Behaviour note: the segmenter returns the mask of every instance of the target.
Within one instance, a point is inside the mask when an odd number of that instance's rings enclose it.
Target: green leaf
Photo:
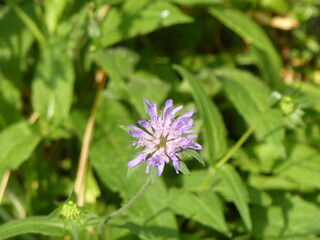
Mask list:
[[[73,240],[77,240],[79,239],[79,235],[78,222],[76,220],[72,220],[69,222],[73,238]]]
[[[263,0],[261,4],[264,5],[262,6],[278,13],[284,14],[288,13],[289,10],[290,12],[290,8],[288,2],[284,0]]]
[[[126,86],[126,91],[129,99],[134,107],[139,114],[139,116],[145,118],[147,113],[143,99],[146,98],[152,102],[162,103],[166,99],[170,89],[170,84],[163,81],[156,76],[148,72],[144,71],[140,71],[133,73],[130,77],[130,82]]]
[[[175,65],[174,69],[180,73],[184,80],[186,80],[190,85],[193,91],[193,95],[198,105],[204,124],[204,132],[207,149],[209,153],[209,158],[212,163],[216,162],[220,158],[225,154],[227,146],[226,136],[226,132],[222,117],[219,111],[212,100],[209,98],[200,85],[196,80],[186,69],[181,66]]]
[[[131,137],[118,126],[121,125],[128,125],[134,122],[126,108],[119,102],[102,97],[97,117],[96,131],[91,150],[90,155],[92,165],[102,183],[113,191],[119,192],[125,203],[138,192],[148,177],[146,173],[144,164],[128,178],[127,175],[127,163],[135,157],[138,152],[129,146]],[[166,188],[162,178],[157,177],[152,185],[142,197],[125,213],[128,217],[122,220],[123,227],[129,228],[134,233],[144,239],[153,239],[157,238],[164,239],[177,239],[177,228],[174,216],[171,212],[165,210],[167,207],[166,195],[167,196]],[[174,171],[174,169],[167,164],[164,171]]]
[[[140,35],[144,35],[157,29],[176,24],[192,22],[192,18],[183,13],[175,6],[165,1],[156,1],[142,0],[138,1],[134,0],[128,0],[120,7],[112,7],[102,24],[101,29],[102,31],[101,42],[104,47],[109,46],[126,39]]]
[[[216,173],[211,171],[211,169],[205,169],[201,170],[193,170],[191,175],[187,177],[182,178],[182,180],[183,188],[192,192],[202,192],[206,190],[210,190],[217,191],[217,183],[221,181],[217,174]]]
[[[299,188],[298,184],[296,184],[288,179],[278,176],[269,176],[252,174],[249,178],[248,180],[249,184],[259,189],[264,190],[274,190],[291,191],[299,189]]]
[[[2,179],[2,176],[6,170],[12,170],[16,169],[25,161],[29,158],[36,147],[40,141],[40,137],[33,133],[29,126],[25,121],[21,121],[7,128],[0,133],[0,179]]]
[[[191,174],[188,168],[184,162],[180,162],[179,171],[186,175],[190,175]]]
[[[221,178],[221,179],[226,187],[225,189],[231,197],[238,210],[245,225],[248,230],[251,230],[252,226],[252,224],[249,212],[248,201],[248,193],[246,188],[241,178],[234,168],[230,165],[226,164],[219,168],[217,172]]]
[[[46,39],[38,27],[33,19],[25,12],[23,8],[22,8],[13,1],[11,0],[7,0],[7,2],[11,7],[24,24],[25,24],[30,31],[38,41],[40,46],[43,47],[46,43]]]
[[[249,185],[248,184],[247,188],[250,201],[251,204],[259,205],[260,206],[264,206],[266,207],[271,206],[272,202],[272,198],[265,192],[260,190],[260,189],[253,187]]]
[[[246,41],[262,51],[261,56],[269,60],[263,62],[268,62],[267,66],[268,66],[269,71],[273,74],[269,74],[267,81],[271,83],[275,86],[279,85],[281,82],[280,75],[280,71],[282,66],[280,58],[271,42],[268,37],[258,24],[257,24],[243,13],[237,9],[227,8],[221,5],[215,5],[215,7],[209,9],[209,13],[217,18],[224,24],[239,35]]]
[[[277,146],[273,143],[268,142],[264,142],[262,143],[256,144],[248,149],[249,153],[251,153],[250,158],[255,162],[251,165],[255,165],[258,169],[260,171],[264,173],[272,173],[275,167],[281,161],[282,157],[279,151],[278,152],[279,146]],[[243,164],[247,164],[247,161],[246,163]]]
[[[56,44],[49,45],[41,51],[41,55],[36,67],[36,73],[32,85],[32,103],[35,111],[39,113],[41,118],[47,121],[52,121],[59,122],[68,119],[70,109],[73,99],[73,84],[75,79],[72,61],[65,53],[65,50],[60,43],[54,43]]]
[[[304,104],[309,106],[318,112],[320,112],[320,103],[318,100],[320,97],[320,90],[317,86],[306,82],[306,83],[300,81],[299,83],[295,83],[291,85],[294,89],[294,91],[298,92],[301,97],[305,103]]]
[[[227,227],[224,217],[222,204],[216,193],[207,191],[202,193],[198,195],[193,194],[187,191],[179,189],[171,189],[170,191],[169,200],[170,204],[169,205],[172,211],[189,219],[192,219],[202,224],[210,227],[230,237],[231,234]]]
[[[187,149],[183,152],[185,152],[196,159],[198,161],[204,166],[205,166],[205,160],[198,152],[194,150]]]
[[[29,30],[13,10],[4,15],[4,17],[0,18],[1,32],[1,37],[0,46],[1,50],[0,57],[0,67],[1,71],[5,77],[14,82],[20,82],[22,77],[23,69],[25,69],[28,61],[27,58],[27,54],[34,41],[34,37]],[[35,10],[34,12],[35,4],[32,2],[25,2],[22,7],[25,12],[32,18],[35,18]]]
[[[0,227],[0,239],[6,239],[24,234],[31,233],[46,235],[51,236],[64,236],[65,232],[64,223],[60,220],[52,220],[47,217],[40,217],[36,216],[34,217],[30,217],[20,220],[16,220],[2,224]]]
[[[189,6],[189,5],[193,6],[194,5],[206,5],[219,4],[217,3],[222,4],[223,2],[223,0],[170,0],[170,2],[172,2],[176,4],[185,5]]]
[[[44,8],[45,12],[44,16],[44,20],[46,24],[46,28],[48,32],[48,33],[53,34],[55,31],[59,22],[60,18],[61,17],[66,6],[68,2],[67,0],[48,0],[45,2],[45,6]]]
[[[21,96],[19,91],[11,82],[4,78],[0,75],[0,112],[4,114],[0,114],[0,130],[1,132],[2,128],[12,123],[17,121],[21,118],[20,114],[21,106]]]
[[[317,204],[307,201],[298,196],[291,196],[288,194],[285,196],[278,195],[273,206],[265,208],[259,207],[252,211],[253,227],[253,234],[256,238],[263,239],[291,239],[295,240],[310,239],[316,239],[309,236],[319,234],[320,228],[319,224],[320,218],[320,211]]]
[[[297,144],[291,143],[288,148],[290,153],[287,160],[282,163],[275,171],[279,176],[290,179],[292,181],[300,184],[307,185],[318,188],[320,188],[320,155],[318,150],[310,146],[302,144]]]
[[[128,49],[119,47],[120,48],[114,48],[105,50],[101,50],[93,53],[91,55],[92,60],[99,66],[105,70],[111,81],[111,82],[107,88],[112,90],[110,91],[114,91],[118,94],[121,89],[122,90],[127,79],[133,72],[136,65],[139,59],[138,55],[134,52]]]
[[[234,69],[228,69],[230,68],[216,71],[216,75],[220,80],[227,95],[227,96],[241,115],[250,126],[254,128],[258,121],[263,117],[263,119],[260,124],[256,127],[255,131],[260,139],[266,140],[274,144],[278,145],[282,143],[284,139],[284,129],[281,114],[277,109],[270,109],[270,98],[271,92],[264,84],[252,75],[246,72]]]

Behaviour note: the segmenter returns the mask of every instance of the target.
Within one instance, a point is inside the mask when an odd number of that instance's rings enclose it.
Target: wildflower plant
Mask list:
[[[132,137],[136,138],[132,145],[138,148],[141,147],[145,149],[137,154],[139,155],[128,163],[128,167],[132,168],[142,163],[147,161],[146,173],[150,174],[150,166],[156,167],[158,176],[162,174],[166,163],[172,163],[173,167],[178,175],[180,164],[181,163],[180,158],[182,151],[189,149],[201,150],[202,146],[198,143],[192,140],[198,136],[194,134],[189,134],[194,131],[189,129],[193,127],[193,121],[192,117],[195,110],[191,110],[181,116],[175,118],[175,114],[183,108],[183,106],[173,107],[173,100],[170,99],[166,101],[165,106],[162,113],[158,114],[156,103],[150,103],[147,98],[144,101],[147,107],[148,113],[150,117],[149,121],[143,120],[138,121],[139,127],[132,125],[128,126],[132,129],[128,132]]]
[[[320,80],[319,1],[291,1],[279,0],[242,4],[237,1],[190,1],[132,0],[120,1],[39,1],[5,0],[0,5],[0,159],[0,240],[21,238],[86,240],[93,239],[222,239],[320,239],[320,147]],[[186,111],[176,103],[195,105],[201,125],[200,139],[193,130],[194,110]],[[191,159],[207,165],[189,171],[184,160],[184,155],[191,155]],[[147,112],[149,116],[136,123],[136,112],[141,116]],[[126,126],[126,133],[118,125]],[[262,16],[267,16],[268,27]],[[167,100],[168,94],[175,98]]]

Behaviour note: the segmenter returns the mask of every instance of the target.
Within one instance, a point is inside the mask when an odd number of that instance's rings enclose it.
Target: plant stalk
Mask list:
[[[242,136],[236,143],[227,153],[215,166],[216,169],[219,168],[231,159],[231,158],[238,150],[250,136],[259,124],[261,123],[271,106],[265,110],[257,120],[254,125],[251,126]]]
[[[98,89],[95,97],[93,106],[87,123],[85,133],[83,138],[80,156],[76,179],[75,184],[75,191],[77,195],[77,203],[79,206],[83,206],[85,201],[85,187],[87,171],[88,161],[89,150],[94,128],[97,110],[99,105],[101,94],[103,90],[106,77],[106,73],[101,69],[96,75],[96,80],[98,84]]]

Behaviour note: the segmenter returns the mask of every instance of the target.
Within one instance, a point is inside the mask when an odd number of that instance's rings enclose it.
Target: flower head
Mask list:
[[[132,168],[141,163],[147,161],[147,166],[146,173],[150,174],[150,166],[157,167],[157,172],[159,176],[162,174],[165,164],[166,163],[172,162],[174,168],[177,174],[179,173],[180,158],[181,152],[185,149],[190,149],[201,150],[202,146],[196,142],[190,140],[198,136],[193,134],[186,135],[194,131],[189,129],[193,126],[193,121],[191,118],[194,112],[192,109],[180,117],[174,118],[175,114],[183,108],[180,106],[173,108],[173,100],[170,99],[166,101],[162,114],[158,115],[156,103],[151,103],[146,99],[144,99],[150,118],[148,121],[142,120],[138,121],[139,127],[132,125],[128,126],[132,129],[128,133],[136,139],[133,143],[134,146],[145,148],[142,152],[139,152],[138,156],[128,163],[128,167]]]

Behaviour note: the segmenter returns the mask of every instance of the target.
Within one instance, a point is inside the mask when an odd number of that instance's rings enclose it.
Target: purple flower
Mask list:
[[[128,133],[136,139],[133,143],[134,146],[145,148],[142,152],[139,152],[138,156],[128,163],[128,167],[132,168],[141,163],[147,161],[147,166],[146,173],[150,174],[150,166],[157,167],[157,172],[159,176],[162,174],[165,164],[171,161],[177,174],[179,173],[180,158],[181,152],[185,149],[190,149],[201,150],[202,146],[196,142],[190,140],[198,136],[193,134],[187,135],[189,133],[193,132],[193,130],[189,130],[193,125],[193,121],[191,118],[194,112],[192,109],[178,118],[174,118],[175,114],[183,108],[180,106],[173,108],[173,100],[170,99],[166,101],[162,114],[158,115],[157,110],[156,103],[151,103],[145,98],[145,103],[147,107],[150,118],[149,122],[142,120],[138,121],[139,127],[132,125],[128,126],[132,129]]]

